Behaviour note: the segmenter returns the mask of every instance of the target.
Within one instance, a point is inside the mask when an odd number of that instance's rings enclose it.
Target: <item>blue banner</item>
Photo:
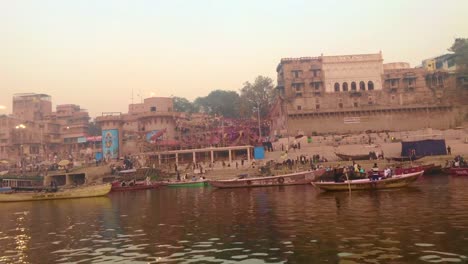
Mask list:
[[[118,159],[119,157],[119,144],[118,131],[117,129],[113,129],[111,130],[103,130],[102,133],[102,150],[103,156],[105,160]]]

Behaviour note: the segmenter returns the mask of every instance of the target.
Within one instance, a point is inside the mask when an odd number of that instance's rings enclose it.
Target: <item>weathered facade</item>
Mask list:
[[[110,130],[117,130],[118,134],[119,156],[127,155],[145,151],[145,147],[150,140],[151,135],[155,133],[161,133],[160,137],[165,143],[169,140],[174,140],[176,133],[176,117],[181,114],[173,111],[173,102],[172,98],[164,97],[153,97],[144,99],[143,103],[135,104],[129,104],[129,113],[105,113],[101,116],[96,118],[97,124],[101,127],[103,131]]]
[[[76,157],[79,153],[83,146],[79,145],[78,139],[86,137],[88,132],[89,116],[87,112],[76,105],[57,105],[56,112],[52,112],[52,104],[50,95],[28,93],[30,94],[16,94],[13,98],[13,114],[0,116],[0,159],[22,160],[24,164],[37,162],[49,159],[56,153],[59,157],[66,158],[70,154]]]
[[[292,59],[282,59],[277,68],[278,78],[278,89],[281,96],[273,107],[270,115],[272,122],[272,133],[278,135],[294,135],[299,132],[307,134],[318,133],[339,133],[358,132],[368,130],[410,130],[425,127],[430,127],[443,129],[457,126],[461,113],[457,107],[452,105],[453,99],[451,95],[456,87],[448,73],[441,71],[434,71],[430,72],[423,68],[409,68],[409,64],[401,62],[397,63],[383,64],[382,53],[356,55],[311,57]]]

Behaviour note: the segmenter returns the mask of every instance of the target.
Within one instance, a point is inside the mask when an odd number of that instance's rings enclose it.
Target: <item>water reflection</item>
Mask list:
[[[3,213],[0,217],[0,250],[4,253],[1,262],[33,262],[38,259],[47,263],[92,262],[98,263],[119,261],[152,263],[161,262],[186,263],[190,262],[211,263],[237,263],[242,260],[251,263],[319,263],[323,262],[342,263],[398,263],[466,261],[468,236],[468,192],[468,179],[439,176],[420,180],[411,188],[377,192],[319,193],[311,186],[275,187],[244,189],[182,188],[112,194],[108,197],[72,200],[9,204],[2,205]]]

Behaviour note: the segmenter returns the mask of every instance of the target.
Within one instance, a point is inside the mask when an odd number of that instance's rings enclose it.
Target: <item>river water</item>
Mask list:
[[[106,197],[56,201],[46,201],[0,204],[0,263],[351,263],[468,263],[468,177],[441,176],[423,177],[410,187],[402,189],[372,192],[334,193],[323,193],[310,186],[271,187],[244,189],[187,188],[162,188],[154,190],[122,193],[113,193]]]

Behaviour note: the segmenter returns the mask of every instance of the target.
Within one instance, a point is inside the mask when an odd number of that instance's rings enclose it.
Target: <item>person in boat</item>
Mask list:
[[[391,171],[389,167],[386,167],[384,170],[384,177],[383,177],[384,179],[392,177],[391,176]]]
[[[151,185],[151,180],[149,176],[147,176],[145,180],[146,185]]]
[[[366,172],[364,168],[362,167],[360,167],[359,170],[361,178],[365,178],[366,174]]]
[[[339,172],[338,168],[335,167],[333,170],[333,175],[334,181],[338,183],[339,182],[343,182],[343,176],[344,174]]]
[[[377,181],[379,178],[379,169],[376,162],[375,164],[374,162],[374,165],[371,170],[372,172],[371,181]]]

